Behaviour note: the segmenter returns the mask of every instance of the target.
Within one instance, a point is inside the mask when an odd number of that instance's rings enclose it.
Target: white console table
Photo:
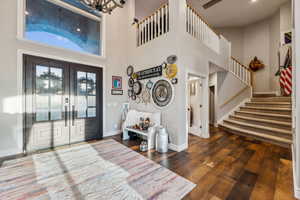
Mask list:
[[[154,148],[155,148],[155,139],[156,129],[155,127],[151,127],[146,131],[135,129],[128,127],[126,128],[124,128],[123,133],[123,140],[128,140],[129,138],[128,132],[133,132],[139,135],[143,136],[147,138],[148,148],[148,150],[150,150]]]

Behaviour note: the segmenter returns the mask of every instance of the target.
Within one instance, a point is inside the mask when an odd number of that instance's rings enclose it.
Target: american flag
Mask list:
[[[285,95],[291,95],[292,91],[292,66],[289,66],[289,67],[282,69],[280,77],[280,84],[281,88],[283,88]]]

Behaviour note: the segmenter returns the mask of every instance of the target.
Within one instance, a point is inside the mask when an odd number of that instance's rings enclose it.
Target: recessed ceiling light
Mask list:
[[[76,31],[79,32],[82,30],[79,28],[77,28]]]
[[[257,2],[257,0],[251,0],[251,3],[253,3]]]

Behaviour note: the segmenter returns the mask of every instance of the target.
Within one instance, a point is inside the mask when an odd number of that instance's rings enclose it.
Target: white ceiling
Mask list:
[[[205,10],[202,6],[211,0],[187,0],[194,8],[198,10],[198,11],[209,24],[214,27],[237,27],[244,26],[249,24],[254,23],[267,18],[274,14],[280,7],[283,4],[291,0],[258,0],[254,3],[251,2],[251,0],[224,0]]]

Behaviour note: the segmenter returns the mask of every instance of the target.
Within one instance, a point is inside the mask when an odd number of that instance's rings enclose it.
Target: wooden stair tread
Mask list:
[[[253,102],[248,102],[246,103],[253,104],[259,104],[274,105],[291,105],[291,102],[266,102],[260,101],[257,101]]]
[[[290,111],[293,109],[289,108],[285,108],[271,107],[273,108],[269,107],[262,107],[248,106],[243,106],[243,108],[257,109],[260,110],[267,110],[282,111]]]
[[[263,113],[255,112],[241,111],[235,111],[239,113],[250,114],[264,116],[278,117],[287,118],[291,118],[291,117],[290,115],[286,115],[271,113]]]
[[[236,131],[249,135],[252,135],[258,137],[267,139],[272,140],[279,142],[288,144],[292,144],[292,140],[290,139],[279,137],[271,135],[266,134],[253,131],[247,130],[232,126],[228,125],[222,123],[221,125],[220,123],[221,127],[222,127]]]
[[[272,120],[257,118],[246,117],[237,115],[232,115],[232,117],[233,117],[246,120],[255,121],[267,123],[269,123],[281,125],[287,126],[291,126],[293,125],[289,122],[284,122],[280,121]]]
[[[271,131],[284,134],[288,135],[292,135],[292,132],[284,129],[275,128],[271,127],[264,126],[251,124],[237,121],[233,120],[232,120],[228,119],[230,120],[225,120],[223,121],[228,122],[239,125],[246,126],[253,128],[257,128],[259,129]]]

